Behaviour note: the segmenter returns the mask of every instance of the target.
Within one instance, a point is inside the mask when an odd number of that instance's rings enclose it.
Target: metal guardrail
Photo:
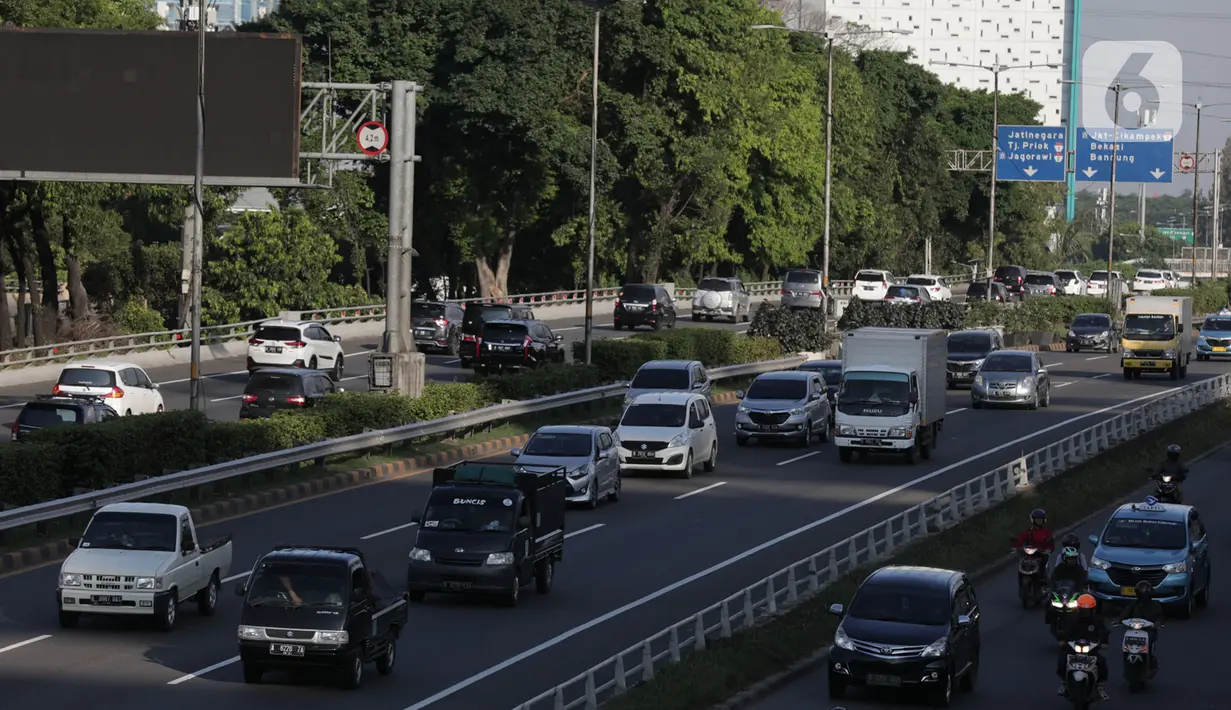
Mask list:
[[[105,505],[151,497],[267,470],[320,460],[335,455],[354,453],[418,438],[442,435],[489,425],[513,418],[541,413],[549,409],[575,406],[623,397],[628,390],[625,384],[614,384],[605,386],[487,407],[426,422],[418,422],[390,429],[368,432],[143,480],[114,487],[0,512],[0,531],[41,523],[60,518],[91,512]],[[744,377],[796,367],[807,359],[804,355],[716,368],[709,370],[711,380]]]
[[[1028,486],[1039,484],[1105,451],[1207,405],[1231,397],[1231,375],[1224,375],[1191,385],[1092,426],[966,482],[795,563],[673,625],[519,706],[514,710],[590,710],[614,696],[624,694],[631,686],[652,680],[662,668],[679,663],[686,653],[703,651],[709,643],[751,627],[819,593],[847,573],[890,557],[900,548],[947,529],[1010,498]]]
[[[187,346],[191,341],[191,330],[179,329],[49,344],[40,346],[0,351],[0,369],[66,361],[74,359]],[[280,313],[269,318],[202,328],[202,345],[213,345],[245,339],[251,336],[256,325],[274,318],[315,321],[327,325],[333,325],[379,321],[385,318],[385,304],[376,304]],[[503,303],[526,304],[541,308],[547,308],[585,303],[585,289],[512,295],[500,298],[481,298],[459,299],[456,303]],[[780,292],[781,281],[745,283],[753,296],[771,296]],[[853,288],[853,281],[832,281],[829,294],[835,298],[849,298]],[[619,288],[605,288],[593,291],[596,302],[614,302]],[[675,298],[692,298],[695,288],[674,288]],[[951,285],[969,281],[969,275],[943,276]]]

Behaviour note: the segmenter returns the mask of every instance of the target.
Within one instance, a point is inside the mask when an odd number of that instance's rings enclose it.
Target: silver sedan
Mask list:
[[[978,410],[986,405],[1024,405],[1031,409],[1050,406],[1051,381],[1045,365],[1041,361],[1037,353],[1017,350],[1000,350],[989,355],[977,372],[971,391],[971,407]]]

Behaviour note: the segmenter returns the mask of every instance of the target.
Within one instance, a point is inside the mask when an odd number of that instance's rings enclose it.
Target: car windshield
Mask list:
[[[127,512],[99,512],[93,516],[77,547],[91,549],[137,550],[175,552],[179,523],[177,516],[166,514]]]
[[[275,373],[262,373],[258,371],[252,375],[245,389],[245,393],[252,393],[258,391],[266,391],[274,393],[297,394],[302,393],[302,380],[294,375]]]
[[[683,427],[685,423],[687,410],[686,406],[681,404],[633,404],[625,412],[620,422],[621,427],[644,427],[677,428]]]
[[[804,399],[807,394],[807,382],[803,379],[769,378],[762,377],[753,382],[746,394],[746,399],[755,400],[785,400],[796,401]]]
[[[879,272],[865,271],[861,271],[855,276],[855,281],[880,282],[886,281],[885,274]]]
[[[532,456],[563,457],[582,457],[589,456],[592,452],[592,436],[588,433],[537,432],[526,445],[523,451],[523,455]]]
[[[732,290],[732,284],[729,280],[714,278],[707,278],[701,280],[696,290],[709,291],[726,292]]]
[[[912,299],[919,298],[919,288],[910,286],[890,286],[886,292],[886,298],[905,298]]]
[[[412,303],[411,318],[435,318],[444,317],[445,313],[445,308],[444,304],[436,303]]]
[[[618,296],[619,300],[623,301],[639,303],[648,303],[652,300],[656,299],[656,291],[654,287],[649,285],[625,285]]]
[[[857,594],[853,601],[848,616],[862,620],[936,626],[946,625],[950,619],[952,608],[948,597],[922,590],[903,589],[890,587],[865,585]]]
[[[784,281],[788,283],[799,284],[819,284],[821,279],[820,274],[816,272],[806,271],[791,271],[786,274]]]
[[[936,285],[936,279],[929,277],[909,277],[906,282],[908,285],[928,286],[932,286]]]
[[[1153,519],[1114,518],[1108,524],[1103,534],[1102,543],[1107,546],[1146,549],[1174,550],[1186,548],[1188,542],[1186,526],[1181,522],[1169,520]]]
[[[1174,319],[1170,314],[1130,314],[1125,317],[1124,334],[1125,338],[1140,337],[1169,339],[1174,337],[1176,333]]]
[[[827,385],[832,386],[836,385],[840,382],[841,378],[842,369],[840,365],[811,365],[806,363],[798,369],[805,371],[816,372],[822,373]]]
[[[1204,322],[1202,329],[1207,331],[1216,332],[1224,332],[1231,331],[1231,318],[1209,317]]]
[[[28,403],[22,410],[18,417],[17,423],[21,426],[41,429],[56,426],[68,424],[81,424],[83,420],[82,410],[78,407],[35,403]]]
[[[330,565],[272,562],[261,564],[252,576],[247,597],[247,605],[255,606],[340,608],[344,606],[350,580],[346,568],[340,565]]]
[[[110,371],[87,368],[66,368],[61,373],[57,384],[66,386],[109,388],[115,386],[115,373]]]
[[[948,353],[953,354],[957,353],[966,354],[985,354],[991,352],[991,335],[980,333],[954,333],[948,337]]]
[[[1106,315],[1090,314],[1084,314],[1076,317],[1073,321],[1070,327],[1077,328],[1081,327],[1106,328],[1110,328],[1111,323],[1110,317]]]
[[[500,499],[470,498],[459,497],[457,493],[449,493],[438,500],[433,500],[429,505],[424,516],[422,528],[426,530],[473,533],[495,532],[506,533],[513,531],[515,518],[511,499],[503,499],[509,503],[506,507]]]
[[[994,354],[986,360],[981,368],[981,372],[1029,373],[1033,371],[1033,358],[1029,355]]]
[[[1054,285],[1056,278],[1049,274],[1030,274],[1025,278],[1025,282],[1030,285]]]
[[[638,389],[688,390],[690,381],[688,371],[682,368],[642,367],[633,378],[630,388]]]
[[[253,339],[263,341],[272,341],[293,342],[300,341],[302,337],[300,331],[296,328],[280,326],[262,326],[257,329],[253,335]]]

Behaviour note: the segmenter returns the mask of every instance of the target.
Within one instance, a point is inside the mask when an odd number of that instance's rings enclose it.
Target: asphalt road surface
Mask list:
[[[1017,598],[1015,568],[1011,568],[977,586],[982,613],[981,628],[982,647],[978,685],[973,693],[956,695],[954,705],[960,708],[995,708],[999,710],[1031,710],[1066,707],[1066,701],[1055,695],[1059,681],[1055,674],[1055,651],[1048,630],[1041,622],[1039,610],[1022,611]],[[1223,594],[1221,584],[1208,609],[1198,609],[1191,621],[1164,619],[1159,639],[1159,673],[1141,693],[1131,695],[1123,678],[1120,650],[1121,629],[1112,629],[1110,649],[1105,652],[1111,676],[1107,685],[1110,703],[1094,705],[1119,710],[1149,710],[1181,706],[1191,710],[1226,709],[1226,692],[1213,669],[1220,652],[1223,628],[1231,635],[1231,593]],[[1192,467],[1194,472],[1185,487],[1186,498],[1197,503],[1209,528],[1213,561],[1231,560],[1231,532],[1224,517],[1214,512],[1231,498],[1231,484],[1224,475],[1231,463],[1231,449],[1226,449]],[[826,674],[822,668],[752,706],[752,710],[794,710],[840,706],[849,710],[919,707],[917,703],[896,693],[851,690],[843,701],[828,701]],[[1102,517],[1078,531],[1087,555],[1092,551],[1085,537],[1100,533],[1106,519]]]
[[[138,625],[99,620],[70,631],[59,629],[53,600],[58,564],[0,578],[0,680],[6,708],[83,704],[119,706],[136,698],[189,710],[209,710],[235,704],[279,710],[331,710],[341,701],[362,702],[368,710],[503,710],[544,691],[705,606],[928,497],[1175,387],[1168,379],[1120,380],[1116,360],[1092,354],[1046,354],[1056,381],[1052,407],[1035,411],[970,411],[966,392],[950,392],[945,437],[932,459],[915,466],[888,460],[840,465],[830,444],[807,450],[792,447],[736,448],[732,439],[733,406],[716,407],[722,434],[717,471],[687,480],[641,478],[626,480],[623,501],[568,514],[571,538],[551,596],[539,597],[530,590],[516,610],[429,596],[426,604],[414,606],[393,677],[370,674],[360,694],[343,696],[331,688],[274,676],[264,686],[243,685],[235,655],[239,600],[226,583],[216,618],[200,618],[186,605],[175,632],[163,635]],[[233,575],[240,575],[263,552],[276,543],[359,544],[374,567],[399,584],[413,539],[412,513],[420,511],[430,481],[421,476],[338,492],[209,526],[205,535],[235,534]],[[1219,374],[1224,368],[1204,362],[1191,368],[1190,381]],[[1036,673],[1020,682],[1036,682],[1046,674]]]
[[[248,379],[244,357],[206,361],[202,362],[203,388],[208,401],[207,412],[211,418],[219,420],[237,420],[241,396]],[[362,391],[367,389],[368,354],[380,347],[380,335],[345,340],[345,373],[341,386],[348,391]],[[175,367],[151,368],[146,371],[154,382],[159,382],[167,409],[185,409],[189,407],[190,395],[187,365]],[[22,386],[0,388],[0,427],[10,428],[24,403],[39,394],[49,393],[54,381],[30,383]],[[472,370],[462,368],[455,357],[445,354],[427,354],[427,379],[433,382],[470,381]],[[563,335],[566,345],[584,338],[584,317],[544,321],[556,332]],[[745,332],[750,324],[722,322],[692,322],[686,313],[676,327],[706,327]],[[595,338],[629,337],[628,331],[616,331],[610,322],[597,318],[594,328]]]

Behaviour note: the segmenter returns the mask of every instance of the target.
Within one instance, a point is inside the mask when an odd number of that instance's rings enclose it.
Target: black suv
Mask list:
[[[535,319],[533,311],[529,306],[508,304],[493,304],[471,303],[466,306],[462,326],[462,346],[459,353],[460,365],[469,368],[477,357],[478,341],[485,323],[500,320],[511,320],[526,321]]]
[[[1005,303],[1009,301],[1009,294],[1004,284],[996,282],[979,281],[970,284],[968,288],[966,299],[968,301],[987,301]]]
[[[481,373],[495,372],[505,368],[516,369],[534,369],[544,364],[565,362],[563,336],[554,334],[544,322],[535,320],[498,320],[485,323],[478,342],[478,356],[474,363],[475,371]]]
[[[262,368],[251,373],[242,396],[239,416],[241,420],[268,418],[278,410],[297,409],[314,406],[329,394],[344,391],[326,374],[320,371],[283,368]]]
[[[656,331],[665,326],[669,328],[674,327],[677,315],[674,300],[664,287],[651,284],[626,284],[620,289],[614,309],[614,328],[618,330],[626,326],[630,331],[639,325],[649,325]]]
[[[101,397],[40,395],[36,400],[26,403],[12,426],[12,441],[18,442],[26,439],[37,431],[54,426],[90,424],[108,420],[120,416]]]
[[[973,329],[953,332],[948,336],[947,379],[947,387],[953,388],[959,385],[972,386],[978,371],[984,360],[991,353],[1004,348],[1003,338],[995,330]]]
[[[840,604],[833,604],[828,612],[842,618],[827,659],[829,698],[842,699],[849,686],[902,688],[925,694],[937,707],[949,707],[955,681],[966,691],[973,690],[979,665],[980,642],[979,629],[980,610],[972,583],[964,572],[922,567],[889,566],[876,570],[863,582],[847,610]]]
[[[1020,300],[1022,298],[1025,288],[1026,277],[1028,276],[1028,271],[1024,266],[1009,265],[997,267],[992,278],[994,282],[1003,284],[1010,294],[1017,295]]]
[[[459,304],[444,302],[413,302],[411,309],[412,336],[416,347],[423,351],[431,350],[457,356],[460,350],[464,310]]]

